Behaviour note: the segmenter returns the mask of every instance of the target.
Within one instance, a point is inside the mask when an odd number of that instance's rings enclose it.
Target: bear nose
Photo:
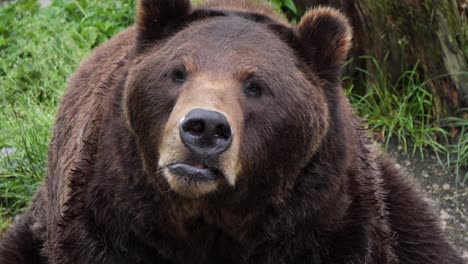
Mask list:
[[[228,149],[232,140],[232,133],[231,128],[225,116],[219,112],[201,109],[192,109],[181,122],[179,128],[181,140],[190,151],[204,159],[211,158],[222,153]]]

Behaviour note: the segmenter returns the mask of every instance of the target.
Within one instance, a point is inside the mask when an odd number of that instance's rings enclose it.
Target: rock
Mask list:
[[[448,183],[444,183],[446,184],[443,184],[442,188],[445,192],[446,191],[450,190],[450,185]]]
[[[442,209],[441,211],[440,209],[440,217],[442,220],[446,220],[451,219],[454,217],[451,215],[446,211]]]
[[[442,230],[446,230],[447,226],[447,222],[445,220],[441,220],[440,222],[441,228]]]
[[[429,176],[428,172],[426,171],[422,171],[422,175],[424,178],[428,178]]]
[[[4,159],[3,158],[11,155],[15,153],[16,151],[16,149],[12,147],[5,147],[1,149],[0,150],[0,159]]]
[[[39,2],[41,7],[44,8],[50,6],[52,2],[52,0],[40,0]]]

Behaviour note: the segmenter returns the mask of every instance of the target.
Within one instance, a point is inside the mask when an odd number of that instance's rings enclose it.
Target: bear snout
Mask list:
[[[232,140],[232,129],[226,117],[222,113],[215,111],[197,108],[190,111],[181,121],[179,127],[179,131],[181,140],[188,150],[199,159],[204,160],[209,160],[215,158],[224,152],[230,147]]]
[[[197,74],[193,73],[190,81],[186,82],[177,99],[167,122],[158,148],[159,152],[158,166],[173,191],[187,197],[199,197],[212,192],[223,192],[235,186],[237,178],[241,171],[242,167],[239,155],[243,129],[244,118],[239,95],[240,88],[238,83],[233,80],[229,82],[215,78],[211,75],[201,73]]]

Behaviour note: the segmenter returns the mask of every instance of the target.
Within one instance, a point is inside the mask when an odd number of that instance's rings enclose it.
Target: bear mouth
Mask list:
[[[213,182],[222,177],[222,172],[218,169],[213,167],[209,167],[208,165],[201,163],[192,165],[184,163],[174,163],[170,165],[169,164],[168,168],[172,173],[187,182],[199,183],[202,182],[204,183]]]

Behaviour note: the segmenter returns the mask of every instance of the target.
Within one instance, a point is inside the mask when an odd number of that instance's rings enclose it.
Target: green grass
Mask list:
[[[56,0],[50,7],[40,8],[36,0],[22,0],[2,6],[0,12],[0,72],[0,149],[9,148],[15,150],[12,154],[0,157],[0,229],[8,224],[10,216],[17,214],[26,206],[45,174],[46,156],[51,127],[60,96],[66,86],[67,79],[81,60],[89,54],[90,50],[133,22],[134,12],[134,1],[129,0],[107,1],[80,0],[76,1]]]
[[[374,68],[373,75],[368,71],[361,69],[356,69],[363,74],[365,81],[358,81],[350,82],[345,76],[344,81],[350,83],[346,92],[358,114],[364,118],[366,127],[372,131],[375,139],[383,144],[384,148],[388,147],[390,140],[396,138],[403,151],[411,156],[418,155],[422,159],[427,155],[429,150],[436,155],[441,165],[446,166],[455,173],[458,182],[464,182],[468,180],[468,175],[460,175],[461,170],[468,168],[468,119],[459,117],[451,117],[438,120],[434,112],[434,98],[427,88],[431,80],[421,80],[417,70],[419,65],[403,72],[397,80],[392,82],[387,73],[382,69],[385,62],[380,62],[372,57],[363,57],[359,59],[369,60]],[[356,89],[364,87],[364,92],[355,92]],[[460,116],[468,116],[460,112]],[[467,108],[461,111],[467,113]]]
[[[462,183],[467,184],[468,178],[468,121],[466,118],[454,117],[448,117],[441,120],[442,126],[448,130],[455,134],[455,139],[447,147],[447,164],[454,172],[458,180]],[[460,116],[468,116],[468,108],[460,109]]]
[[[360,84],[365,87],[366,92],[362,95],[353,92],[355,84],[351,84],[348,88],[347,93],[356,109],[358,110],[358,114],[364,117],[372,130],[378,134],[378,138],[382,139],[385,147],[388,145],[392,136],[396,137],[402,146],[404,151],[409,152],[414,155],[418,151],[423,159],[424,148],[428,147],[432,149],[437,153],[443,153],[447,151],[445,147],[437,141],[438,137],[444,137],[448,134],[445,130],[437,126],[432,110],[434,101],[432,95],[427,91],[426,87],[428,83],[421,80],[417,72],[417,65],[413,68],[402,73],[398,80],[392,83],[379,62],[370,56],[362,58],[370,60],[375,68],[375,73],[371,75],[368,71],[361,69],[357,69],[368,78],[368,82]],[[411,150],[410,147],[409,140],[411,140]]]
[[[122,29],[133,23],[135,0],[98,1],[92,0],[56,0],[50,7],[40,8],[36,0],[18,0],[13,3],[0,6],[0,150],[7,148],[15,151],[9,155],[0,154],[0,230],[9,225],[12,216],[18,214],[27,204],[45,175],[47,147],[51,128],[60,97],[66,86],[67,79],[82,60],[89,54],[90,50],[106,40]],[[368,125],[387,145],[391,137],[396,137],[405,150],[414,155],[423,153],[424,149],[429,147],[442,156],[447,156],[448,164],[458,172],[458,168],[467,166],[468,157],[468,123],[466,119],[452,117],[442,120],[435,120],[432,110],[433,97],[426,90],[427,82],[420,79],[415,68],[405,71],[396,83],[391,82],[380,65],[385,62],[378,62],[371,58],[365,58],[372,60],[377,70],[375,74],[360,70],[370,81],[364,84],[366,91],[360,95],[354,92],[356,86],[350,85],[347,90],[352,102],[361,116],[366,117]],[[271,0],[280,11],[296,12],[290,0]],[[447,131],[455,131],[458,136],[451,138]],[[445,144],[440,143],[451,139],[452,142]],[[467,176],[456,175],[466,180]]]

